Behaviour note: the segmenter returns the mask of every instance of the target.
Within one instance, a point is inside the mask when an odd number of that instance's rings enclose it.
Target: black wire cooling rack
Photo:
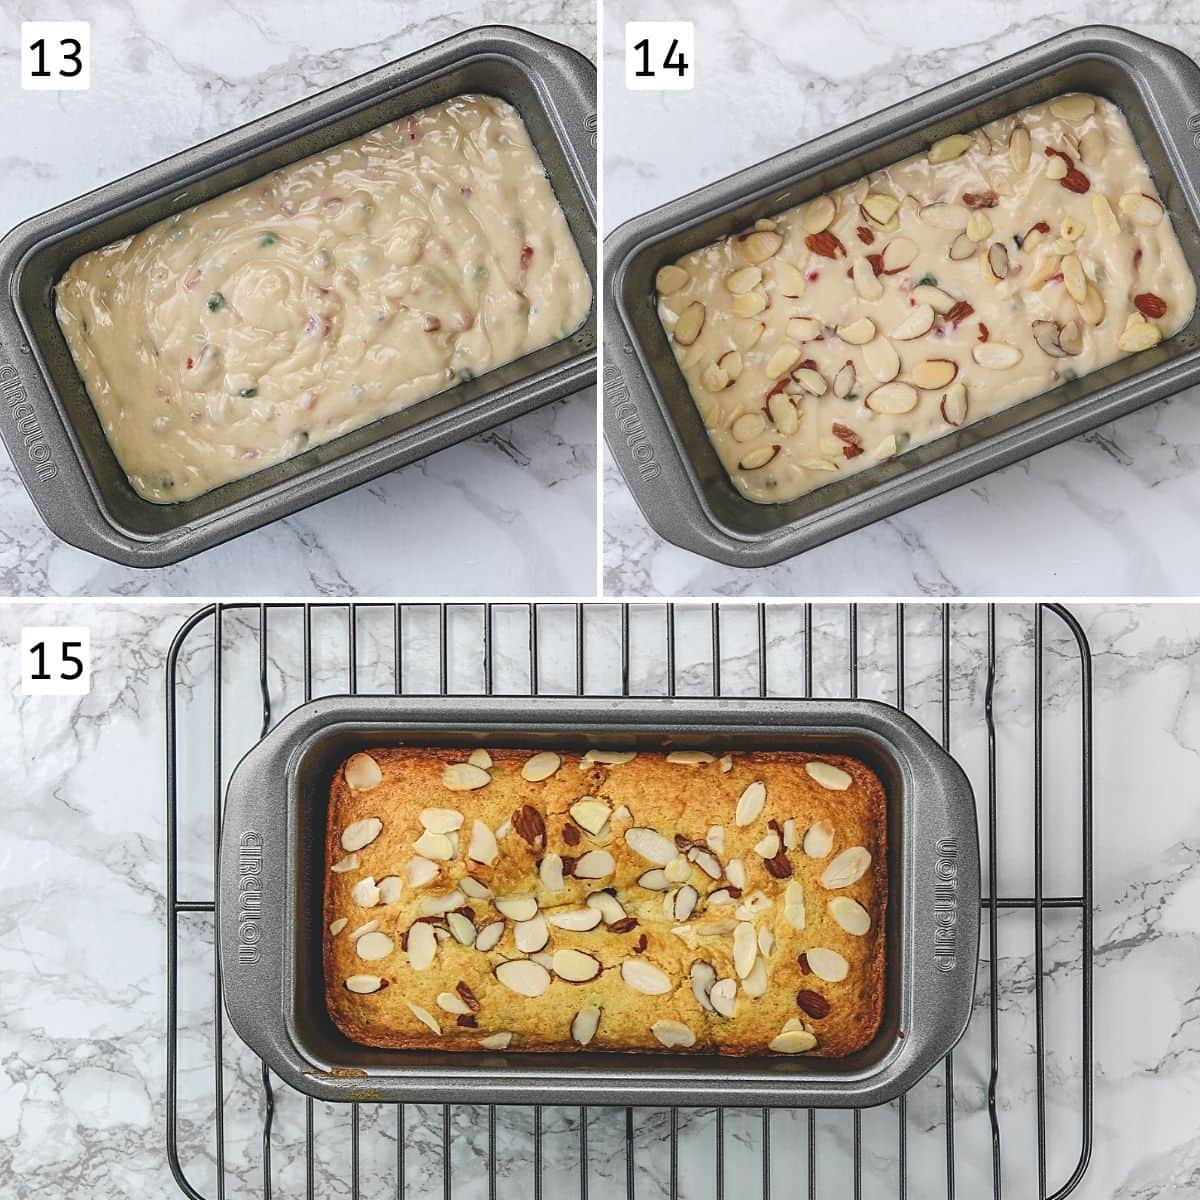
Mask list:
[[[233,1197],[574,1198],[873,1197],[1066,1197],[1088,1169],[1092,1140],[1092,677],[1088,642],[1075,616],[1062,607],[596,604],[235,604],[204,607],[183,623],[167,661],[167,1152],[178,1185],[193,1200]],[[236,759],[284,713],[315,696],[357,693],[811,696],[871,696],[910,712],[961,761],[976,787],[984,863],[983,933],[975,1013],[962,1044],[916,1088],[890,1105],[862,1112],[724,1109],[715,1097],[699,1097],[697,1109],[562,1109],[317,1103],[281,1085],[224,1024],[214,932],[214,873],[224,786]]]

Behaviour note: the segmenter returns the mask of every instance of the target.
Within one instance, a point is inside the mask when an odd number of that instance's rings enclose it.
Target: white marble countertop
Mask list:
[[[360,0],[352,5],[307,0],[285,3],[161,0],[24,3],[0,0],[0,67],[5,121],[0,129],[0,230],[139,167],[467,28],[492,22],[519,25],[595,57],[595,7],[589,0],[514,0],[503,5],[475,0],[447,8],[435,1]],[[595,591],[596,465],[594,392],[589,390],[170,568],[146,572],[120,567],[67,546],[47,531],[4,454],[0,454],[0,595],[404,594],[409,595],[587,595]],[[88,19],[92,26],[92,86],[85,92],[23,92],[16,83],[20,20]]]
[[[1200,56],[1200,12],[1195,5],[1153,0],[1133,5],[1117,0],[960,0],[946,7],[923,0],[839,0],[799,9],[780,0],[700,0],[685,13],[665,0],[607,0],[604,33],[604,222],[606,230],[668,200],[1066,29],[1089,23],[1116,23]],[[1200,590],[1200,563],[1178,549],[1195,541],[1200,500],[1200,423],[1194,410],[1200,391],[1193,388],[1093,432],[777,566],[750,571],[726,567],[665,543],[648,527],[606,450],[604,510],[605,592],[614,595],[1128,595],[1190,595]],[[623,85],[624,22],[686,17],[696,22],[695,88],[685,92],[628,92]]]
[[[15,683],[0,691],[0,847],[0,1173],[21,1198],[176,1196],[165,1158],[165,948],[164,657],[189,608],[177,604],[41,605],[0,607],[0,657],[13,671],[22,624],[90,623],[94,658],[93,690],[86,699],[20,699]],[[1200,893],[1200,817],[1195,802],[1195,681],[1200,660],[1200,607],[1078,609],[1093,648],[1095,672],[1095,1150],[1080,1200],[1194,1195],[1200,1160],[1194,1115],[1200,1084],[1200,1047],[1194,1017]],[[1003,895],[1029,888],[1031,689],[1028,614],[1004,607],[999,612],[998,765]],[[1000,926],[1001,1120],[1007,1196],[1033,1194],[1031,942],[1027,918],[1010,913]],[[1076,661],[1055,618],[1046,617],[1046,885],[1049,892],[1078,888],[1071,850],[1078,826]],[[211,1198],[211,1169],[210,918],[185,919],[181,977],[181,1151],[190,1178]],[[1079,952],[1072,917],[1047,916],[1047,1028],[1051,1183],[1061,1182],[1077,1150]],[[188,898],[209,894],[211,631],[204,624],[186,642],[181,671],[181,892]],[[986,1009],[980,1007],[956,1058],[958,1194],[991,1195],[986,1115]],[[261,1099],[256,1062],[226,1033],[228,1195],[260,1196]],[[952,664],[952,744],[985,799],[980,714],[983,612],[955,608]],[[256,735],[258,697],[254,624],[226,617],[225,772]],[[941,1086],[935,1073],[909,1100],[910,1195],[942,1195]],[[912,605],[906,610],[907,707],[936,731],[940,722],[935,611]],[[590,1196],[608,1200],[625,1195],[624,1118],[620,1110],[591,1111]],[[757,1200],[761,1193],[757,1114],[730,1112],[726,1120],[726,1194]],[[408,1109],[409,1196],[440,1196],[440,1110]],[[486,1196],[484,1124],[479,1110],[455,1109],[455,1197]],[[346,1111],[317,1104],[319,1195],[348,1195]],[[684,1196],[712,1196],[712,1115],[684,1112],[679,1161]],[[571,1109],[545,1114],[545,1195],[561,1200],[577,1195]],[[503,1195],[532,1195],[528,1110],[504,1110],[498,1122]],[[889,698],[891,609],[870,609],[859,623],[863,695]],[[665,1196],[668,1162],[662,1111],[640,1111],[636,1116],[638,1200]],[[734,609],[722,620],[726,692],[754,693],[754,611]],[[572,610],[543,613],[541,679],[546,691],[573,689]],[[269,674],[276,720],[298,699],[293,616],[273,615]],[[868,1195],[895,1193],[874,1178],[895,1179],[895,1116],[881,1111],[863,1115]],[[679,609],[679,690],[706,691],[707,611]],[[790,1194],[803,1172],[804,1118],[780,1112],[772,1122],[775,1194]],[[282,1090],[273,1140],[277,1196],[296,1196],[298,1097]],[[524,613],[514,608],[496,613],[497,687],[521,690]],[[821,1197],[851,1194],[843,1180],[849,1117],[821,1115]],[[844,614],[817,609],[817,692],[837,692],[828,671],[844,671]],[[615,609],[590,613],[589,686],[613,686]],[[795,686],[795,612],[769,613],[773,689]],[[477,613],[451,614],[453,687],[466,687],[477,662]],[[364,1195],[381,1195],[392,1144],[364,1106]],[[379,627],[362,619],[360,685],[367,691],[386,680],[388,616]],[[318,613],[317,695],[335,682],[344,616]],[[661,674],[644,665],[658,613],[635,611],[634,687],[662,691]],[[429,645],[423,616],[408,617],[409,686],[421,686]]]

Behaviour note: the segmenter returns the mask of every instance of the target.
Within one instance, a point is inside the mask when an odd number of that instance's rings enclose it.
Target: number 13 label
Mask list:
[[[86,21],[34,21],[22,23],[21,62],[21,82],[24,90],[86,90],[90,85],[90,24]]]
[[[690,90],[693,86],[694,26],[692,22],[671,21],[667,22],[628,22],[625,27],[626,63],[625,71],[626,87],[631,90]]]

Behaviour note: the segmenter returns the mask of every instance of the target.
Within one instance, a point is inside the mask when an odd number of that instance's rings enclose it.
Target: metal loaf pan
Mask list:
[[[595,382],[596,312],[572,336],[281,464],[183,503],[165,506],[145,501],[134,491],[108,445],[54,315],[53,287],[74,258],[239,185],[412,112],[468,91],[504,97],[520,111],[549,175],[595,288],[595,65],[561,44],[514,28],[492,26],[462,33],[199,145],[24,222],[0,241],[0,433],[27,490],[50,529],[69,543],[129,566],[148,567],[169,564],[480,433]]]
[[[965,1030],[974,997],[980,910],[979,852],[973,793],[962,770],[915,722],[891,707],[864,701],[639,699],[337,697],[309,703],[288,716],[240,762],[229,784],[221,836],[217,906],[219,949],[226,1009],[234,1029],[280,1078],[302,1091],[325,1100],[650,1105],[678,1104],[866,1106],[886,1102],[911,1086],[944,1056]],[[888,795],[889,885],[885,1013],[881,1031],[869,1048],[841,1060],[656,1055],[429,1052],[369,1048],[352,1043],[334,1027],[326,1011],[322,966],[324,849],[329,784],[350,752],[380,745],[541,747],[579,750],[596,747],[819,750],[855,755],[878,771]]]
[[[1091,26],[1068,32],[721,180],[623,224],[605,240],[605,333],[604,412],[607,442],[648,522],[667,540],[718,561],[746,568],[778,562],[1108,422],[1200,380],[1200,314],[1158,347],[1071,382],[868,470],[781,505],[759,505],[741,497],[727,477],[709,441],[655,312],[654,279],[658,267],[768,216],[927,148],[933,140],[983,124],[1066,91],[1085,90],[1106,96],[1123,109],[1172,218],[1191,270],[1200,275],[1200,67],[1175,49],[1118,28]]]

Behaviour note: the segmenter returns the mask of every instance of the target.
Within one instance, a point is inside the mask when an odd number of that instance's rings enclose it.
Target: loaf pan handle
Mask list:
[[[217,907],[218,954],[222,978],[221,992],[230,1022],[239,1036],[276,1070],[284,1064],[280,1060],[293,1058],[279,1039],[279,1008],[284,1004],[282,970],[287,927],[287,850],[288,814],[286,772],[276,749],[279,740],[269,737],[257,745],[236,768],[227,789],[221,828],[218,868]]]
[[[1189,200],[1198,219],[1200,219],[1200,198],[1197,193],[1197,182],[1200,178],[1200,66],[1179,49],[1162,43],[1152,42],[1158,53],[1144,56],[1143,66],[1153,99],[1152,104],[1164,116],[1158,127],[1168,144],[1168,148],[1179,160],[1177,175],[1183,187],[1190,190]]]

